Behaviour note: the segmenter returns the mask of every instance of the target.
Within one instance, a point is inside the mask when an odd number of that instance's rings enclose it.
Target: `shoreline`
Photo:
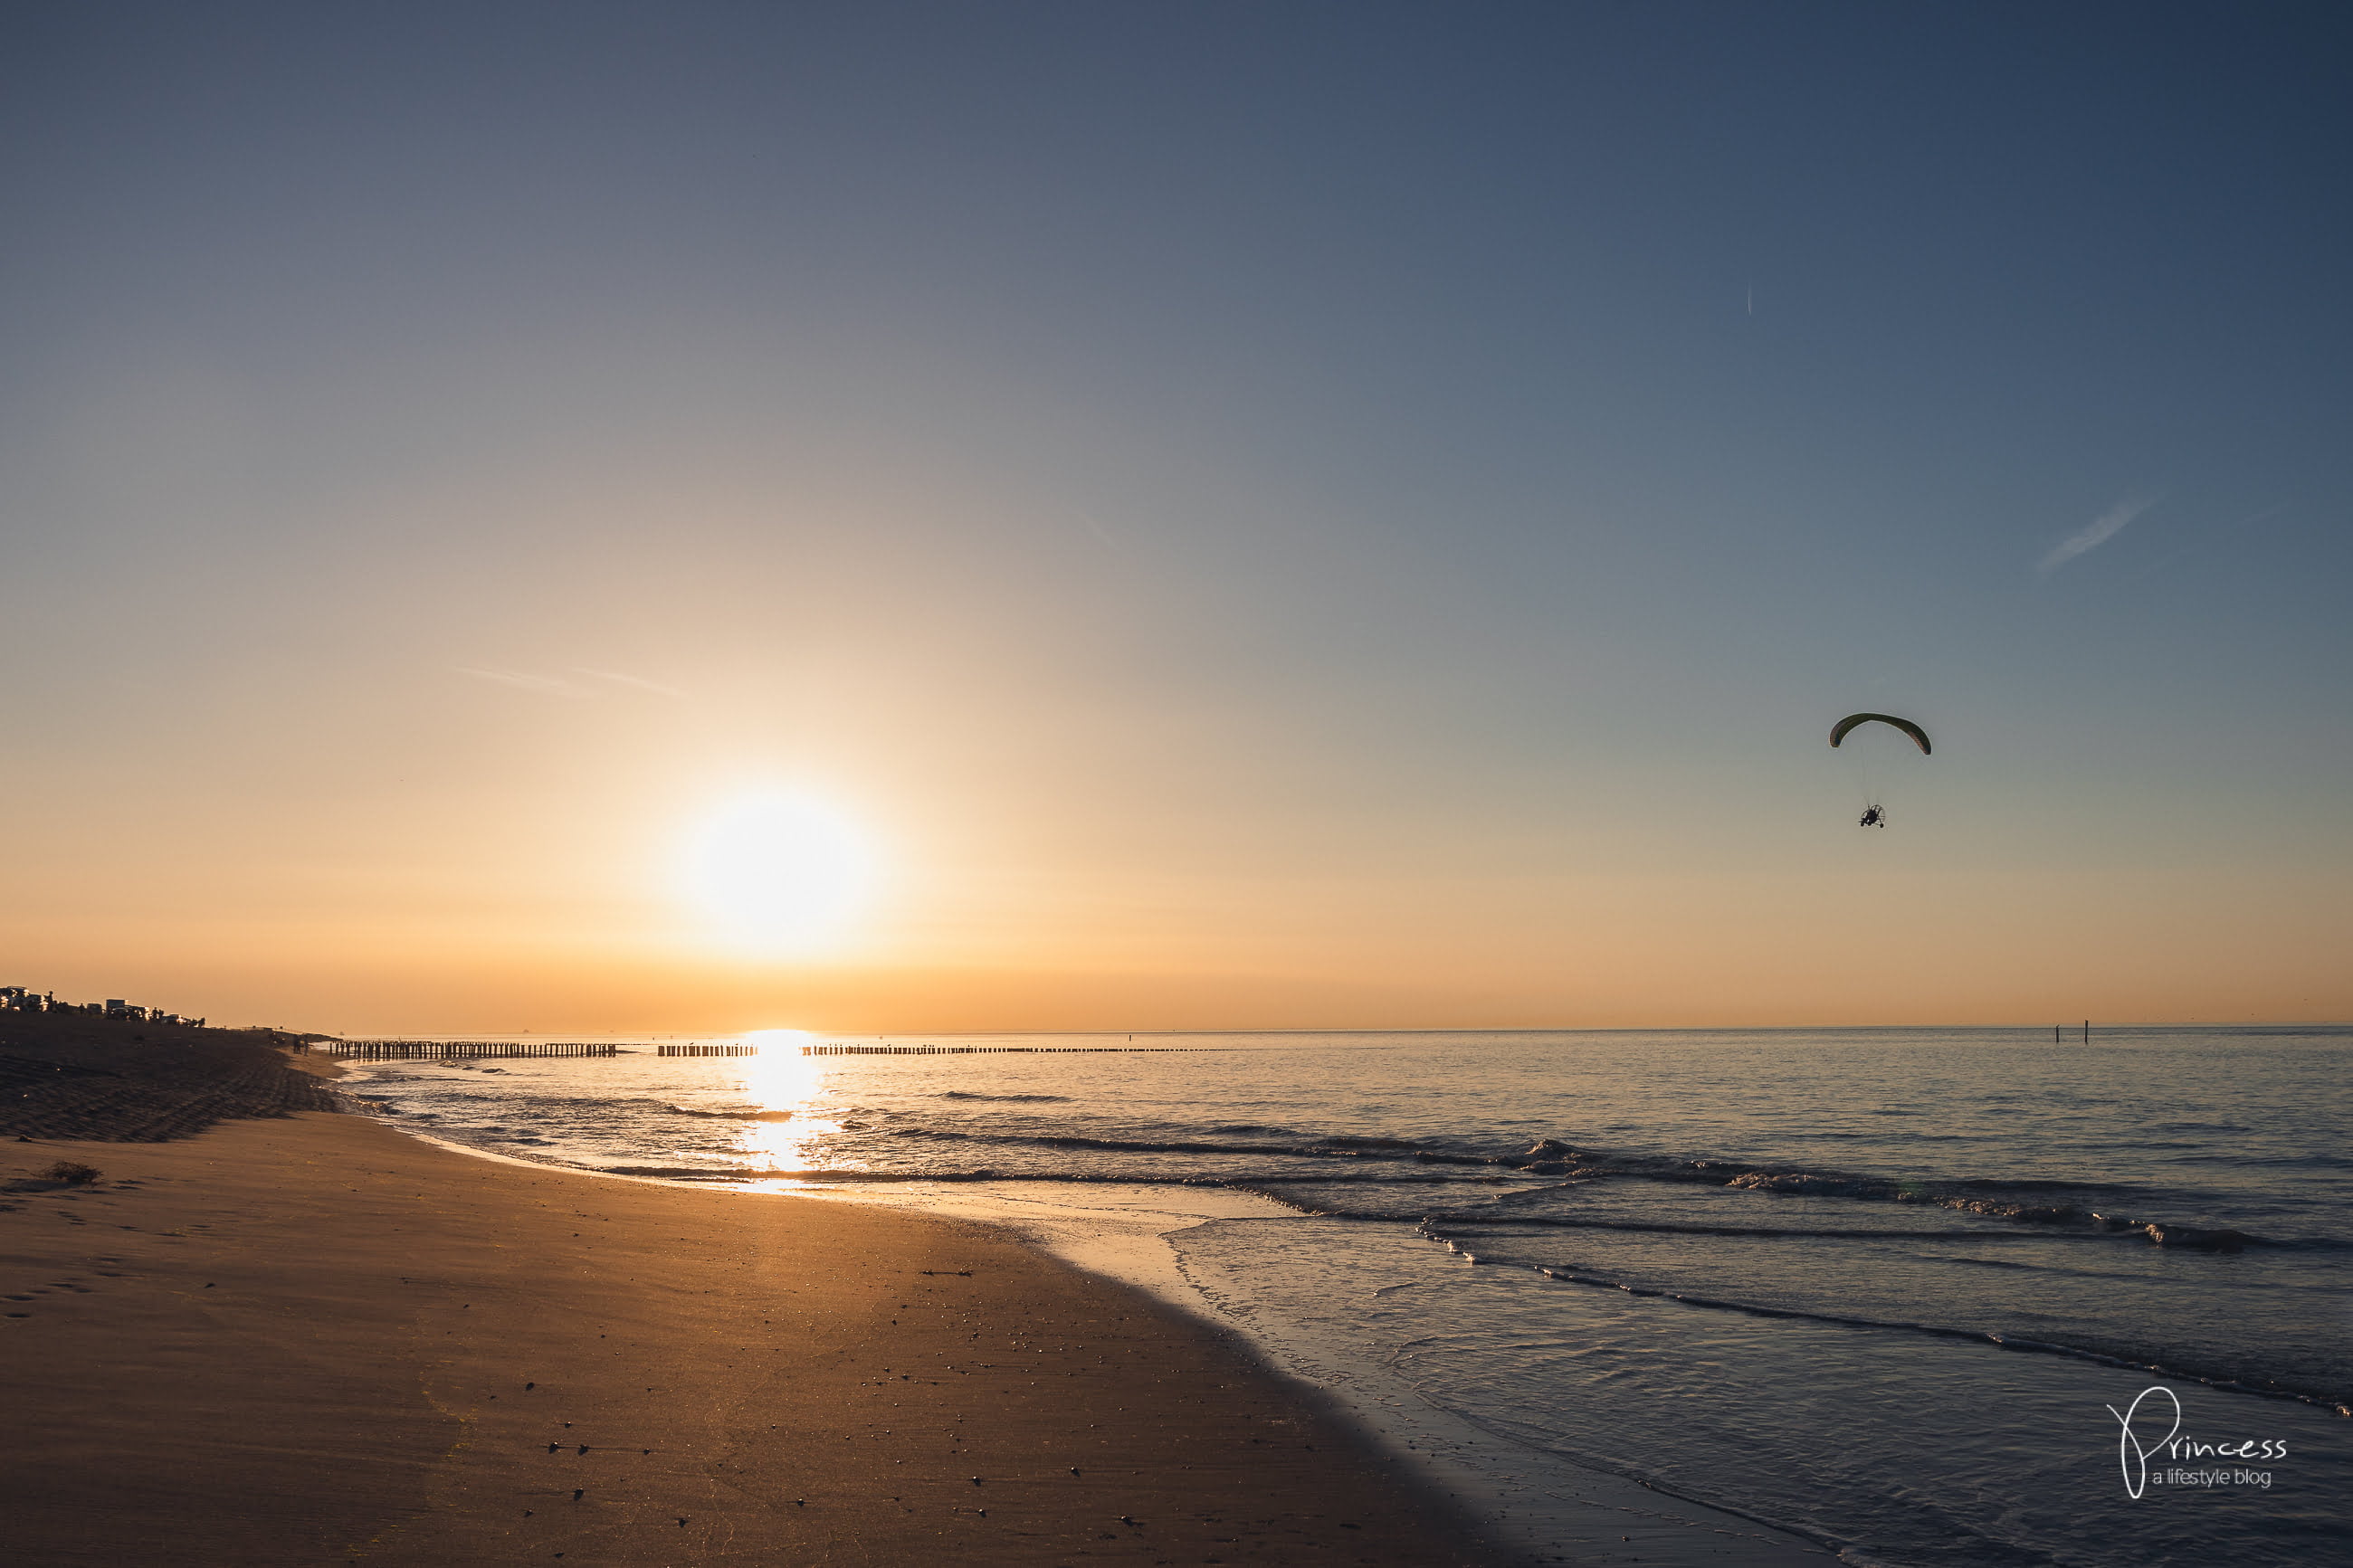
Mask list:
[[[1473,1516],[1489,1540],[1528,1561],[1647,1564],[1653,1568],[1801,1568],[1840,1560],[1831,1549],[1772,1524],[1518,1443],[1424,1397],[1404,1376],[1341,1337],[1246,1305],[1238,1315],[1218,1308],[1187,1265],[1175,1238],[1198,1225],[1229,1218],[1262,1218],[1278,1225],[1301,1216],[1220,1215],[1219,1200],[1199,1189],[1089,1184],[1084,1197],[1113,1200],[1107,1206],[1074,1204],[1071,1191],[1051,1184],[1031,1202],[1012,1182],[925,1190],[921,1183],[888,1187],[846,1186],[815,1194],[847,1204],[870,1204],[973,1219],[1003,1230],[1071,1266],[1145,1294],[1233,1343],[1269,1375],[1299,1384],[1334,1408],[1366,1438]],[[1468,1267],[1449,1254],[1442,1267]]]
[[[575,1167],[480,1148],[387,1116],[370,1102],[344,1095],[352,1110],[406,1138],[469,1160],[741,1199],[781,1196],[977,1223],[1072,1268],[1153,1300],[1250,1361],[1261,1375],[1290,1385],[1354,1431],[1356,1441],[1387,1458],[1484,1542],[1487,1562],[1643,1563],[1658,1568],[1799,1568],[1836,1560],[1833,1550],[1764,1521],[1513,1442],[1425,1399],[1388,1368],[1368,1364],[1344,1345],[1299,1324],[1220,1311],[1191,1280],[1173,1237],[1212,1218],[1294,1218],[1297,1211],[1270,1200],[1177,1185],[1088,1184],[1082,1193],[1054,1186],[1025,1197],[1019,1180],[945,1185],[917,1180],[888,1184],[702,1181]],[[296,1064],[322,1077],[345,1077],[343,1066],[304,1057]]]
[[[280,1158],[271,1169],[206,1172],[211,1185],[243,1186],[227,1213],[267,1216],[295,1247],[314,1253],[304,1274],[278,1281],[275,1339],[242,1342],[216,1334],[174,1344],[151,1331],[100,1335],[100,1356],[128,1350],[151,1361],[157,1342],[183,1359],[211,1357],[228,1368],[298,1361],[321,1326],[357,1330],[364,1343],[333,1360],[332,1375],[410,1376],[393,1400],[379,1386],[369,1398],[340,1401],[396,1424],[421,1393],[453,1417],[513,1419],[493,1387],[489,1405],[462,1405],[418,1366],[435,1335],[477,1336],[476,1302],[439,1301],[439,1316],[385,1320],[378,1309],[411,1294],[418,1280],[385,1280],[385,1259],[426,1268],[440,1284],[502,1289],[522,1270],[536,1302],[525,1326],[579,1363],[534,1385],[580,1398],[582,1371],[612,1373],[628,1365],[600,1340],[647,1363],[642,1392],[587,1389],[599,1397],[628,1395],[640,1428],[675,1418],[681,1401],[703,1424],[674,1442],[644,1444],[638,1458],[702,1454],[681,1475],[656,1478],[675,1491],[638,1497],[681,1509],[670,1526],[691,1535],[706,1520],[681,1506],[717,1486],[728,1500],[707,1510],[730,1544],[757,1538],[778,1523],[744,1489],[786,1483],[828,1468],[889,1481],[970,1463],[971,1441],[1031,1423],[1017,1458],[1035,1459],[1046,1443],[1100,1444],[1106,1426],[1132,1457],[1112,1480],[1139,1488],[1165,1477],[1153,1517],[1135,1512],[1137,1499],[1118,1496],[1117,1538],[1194,1507],[1192,1525],[1229,1528],[1208,1505],[1274,1486],[1244,1531],[1166,1543],[1134,1539],[1156,1562],[1377,1561],[1335,1533],[1362,1520],[1326,1512],[1320,1557],[1267,1531],[1292,1530],[1303,1505],[1296,1476],[1280,1477],[1262,1459],[1267,1428],[1229,1426],[1225,1441],[1182,1447],[1204,1414],[1191,1404],[1229,1405],[1242,1392],[1280,1384],[1345,1430],[1316,1462],[1326,1463],[1349,1439],[1361,1454],[1350,1469],[1386,1484],[1391,1501],[1437,1503],[1441,1552],[1479,1561],[1758,1568],[1827,1554],[1909,1561],[1952,1555],[1956,1542],[1979,1542],[1988,1557],[2015,1544],[2060,1549],[2081,1542],[2086,1561],[2137,1561],[2176,1546],[2284,1563],[2325,1537],[2341,1433],[2294,1423],[2289,1407],[2259,1413],[2307,1457],[2263,1492],[2178,1502],[2162,1513],[2116,1494],[2113,1473],[2080,1441],[2086,1411],[2131,1405],[2149,1379],[2136,1369],[2020,1356],[2002,1342],[1955,1350],[1953,1336],[1884,1333],[1885,1324],[1836,1320],[1790,1322],[1788,1312],[1747,1313],[1737,1300],[1686,1299],[1619,1284],[1608,1268],[1556,1273],[1561,1250],[1478,1226],[1490,1183],[1421,1171],[1424,1152],[1441,1163],[1507,1163],[1523,1128],[1636,1118],[1642,1126],[1690,1109],[1661,1099],[1641,1060],[1579,1064],[1600,1076],[1599,1093],[1529,1102],[1497,1094],[1527,1054],[1500,1048],[1433,1066],[1405,1063],[1302,1118],[1284,1100],[1305,1071],[1297,1062],[1269,1057],[1246,1074],[1142,1073],[1122,1064],[1090,1071],[748,1072],[726,1064],[633,1070],[565,1064],[428,1073],[306,1058],[310,1086],[322,1098],[368,1113],[325,1119],[375,1155],[333,1155],[329,1171],[385,1159],[400,1148],[415,1190],[360,1194]],[[195,1448],[163,1422],[117,1422],[111,1442],[84,1442],[89,1424],[69,1404],[50,1398],[37,1412],[84,1444],[84,1468],[112,1466],[140,1510],[138,1491],[209,1450],[269,1426],[252,1412],[300,1404],[261,1389],[184,1389],[162,1405],[182,1415],[232,1408],[238,1413],[227,1437],[206,1435]],[[2154,1255],[2103,1236],[2101,1257],[2151,1276],[2150,1290],[2196,1290],[2188,1330],[2204,1303],[2233,1287],[2261,1342],[2293,1352],[2294,1321],[2264,1315],[2262,1288],[2275,1279],[2287,1288],[2342,1277],[2327,1258],[2298,1268],[2297,1254]],[[1835,1208],[1866,1222],[1837,1230],[1871,1239],[1848,1252],[1771,1242],[1727,1259],[1723,1247],[1673,1254],[1670,1261],[1704,1278],[1707,1269],[1767,1262],[1822,1270],[1868,1295],[1885,1258],[1953,1279],[1958,1310],[1981,1279],[1959,1248],[1911,1247],[1906,1215]],[[888,1563],[947,1551],[958,1562],[971,1525],[1010,1513],[992,1503],[944,1499],[951,1511],[970,1506],[970,1519],[920,1539],[912,1512],[944,1500],[912,1490],[852,1500],[840,1541],[811,1531],[802,1550],[776,1552],[777,1560]],[[78,1102],[83,1110],[119,1117],[104,1078],[167,1084],[191,1058],[178,1050],[129,1049],[81,1063],[100,1079],[36,1076],[21,1096],[0,1100],[0,1153],[5,1136]],[[1401,1169],[1335,1166],[1327,1155],[1306,1172],[1305,1192],[1283,1184],[1295,1167],[1281,1163],[1230,1189],[1221,1177],[1259,1174],[1266,1162],[1128,1157],[1225,1152],[1212,1132],[1300,1132],[1345,1148],[1399,1130],[1414,1164]],[[2116,1174],[2144,1208],[2231,1223],[2276,1183],[2221,1181],[2211,1189],[2168,1185],[2162,1146],[2128,1146]],[[38,1309],[102,1307],[98,1293],[128,1289],[123,1250],[82,1260],[57,1251],[28,1258],[47,1273],[24,1293]],[[345,1488],[371,1506],[414,1510],[416,1490],[384,1482],[375,1455],[318,1426],[311,1482]],[[480,1490],[512,1453],[483,1458],[462,1425],[426,1468],[438,1481],[423,1505],[438,1518],[502,1494]],[[2304,1047],[2260,1058],[2279,1069],[2262,1080],[2280,1131],[2258,1146],[2291,1162],[2323,1129],[2293,1099],[2294,1071],[2341,1055],[2341,1042],[2315,1056]],[[1921,1042],[1889,1041],[1865,1065],[1857,1115],[1915,1108],[1909,1094],[1909,1048]],[[1737,1169],[1810,1169],[1805,1152],[1819,1122],[1803,1095],[1770,1102],[1778,1145]],[[1140,1309],[1183,1341],[1208,1339],[1240,1370],[1176,1374],[1190,1389],[1146,1386],[1166,1381],[1167,1335],[1146,1335],[1125,1320]],[[901,1148],[895,1135],[1065,1140],[1076,1152],[1014,1159],[1005,1173],[992,1150]],[[2045,1154],[1995,1127],[1980,1137],[1989,1157],[1943,1162],[1932,1174],[1986,1169],[2034,1177]],[[1017,1546],[998,1542],[996,1561],[1080,1562],[1091,1554],[1087,1541],[1047,1533],[1039,1520],[1015,1521],[1028,1534]],[[1682,1220],[1683,1186],[1584,1196],[1634,1206],[1605,1218]],[[61,1506],[41,1468],[54,1446],[40,1431],[18,1435],[33,1479],[10,1477],[38,1510]],[[174,1185],[116,1167],[125,1150],[85,1144],[76,1151],[143,1204]],[[163,1250],[220,1239],[221,1213],[114,1216],[181,1232]],[[1800,1234],[1776,1229],[1786,1194],[1703,1194],[1700,1201],[1757,1212],[1767,1228],[1739,1235]],[[2198,1047],[2153,1048],[2136,1061],[2201,1065],[2235,1079],[2240,1058]],[[590,1485],[563,1495],[587,1525],[650,1529],[644,1519],[591,1517],[616,1498]],[[1581,1196],[1541,1183],[1503,1182],[1505,1202],[1546,1211]],[[413,1551],[409,1560],[472,1561],[524,1528],[509,1521],[497,1538]],[[108,1217],[104,1192],[56,1195],[50,1217],[69,1224]],[[2047,1075],[2054,1093],[2105,1091],[2095,1062],[2063,1064]],[[279,1473],[282,1457],[251,1456],[199,1502]],[[1066,1475],[1011,1472],[1032,1494],[1026,1505],[1072,1502]],[[818,1324],[797,1296],[867,1306],[864,1324]],[[84,1561],[181,1560],[177,1541],[138,1542]],[[1884,1167],[1902,1173],[1914,1163],[1905,1126],[1874,1145]],[[1927,1431],[1915,1418],[1925,1396],[1977,1419]],[[1416,1097],[1433,1076],[1448,1099],[1446,1121],[1416,1120]],[[258,1521],[324,1505],[286,1501],[290,1482],[260,1504],[238,1504]],[[28,1388],[53,1363],[72,1374],[97,1364],[90,1351],[26,1363]],[[348,1289],[346,1244],[364,1244],[373,1292]],[[1970,1081],[1996,1104],[2014,1095],[2001,1061]],[[1023,1255],[975,1279],[970,1247],[997,1246]],[[565,1544],[572,1560],[630,1561],[604,1540]],[[418,1528],[404,1512],[375,1553],[412,1547]],[[324,1317],[301,1307],[298,1289],[323,1285],[339,1294]],[[1947,1474],[1957,1485],[1932,1500],[1906,1489],[1920,1475]],[[1703,1122],[1738,1128],[1745,1103],[1703,1105]],[[2107,1136],[2062,1144],[2079,1162],[2109,1159]],[[972,1112],[963,1102],[1044,1100],[1054,1110]],[[102,1491],[81,1499],[84,1518],[108,1522],[118,1499]],[[1113,1305],[1070,1318],[1072,1292],[1106,1291]],[[916,1356],[881,1360],[860,1374],[861,1352],[913,1343]],[[710,1119],[807,1119],[782,1133]],[[0,1250],[40,1227],[0,1215]],[[2000,1226],[1939,1226],[1936,1234],[2011,1239]],[[607,1447],[550,1436],[566,1463]],[[1746,1061],[1755,1047],[1699,1052],[1702,1064]],[[785,1378],[786,1352],[812,1354],[825,1363]],[[2327,1203],[2306,1203],[2314,1235],[2330,1230]],[[1764,1059],[1813,1071],[1810,1054],[1772,1051]],[[712,1558],[703,1542],[670,1548],[686,1564]],[[40,1061],[0,1055],[0,1070],[23,1076]],[[2049,1258],[2063,1287],[2081,1248]],[[2217,1406],[2200,1417],[2242,1425],[2251,1414]],[[826,1204],[751,1203],[754,1196],[829,1197]],[[215,1146],[230,1136],[262,1138],[270,1127],[223,1128]],[[14,1542],[16,1513],[0,1501],[0,1537]],[[1139,1142],[1123,1124],[1139,1118],[1155,1124]],[[634,1234],[598,1229],[628,1211]],[[1313,1184],[1315,1173],[1336,1171],[1337,1194]],[[1313,1098],[1335,1088],[1308,1072],[1304,1087]],[[678,1355],[695,1361],[693,1376],[672,1375]],[[563,1231],[566,1210],[596,1226]],[[301,1077],[274,1051],[269,1072]],[[869,1166],[902,1180],[856,1180]],[[2021,1475],[2019,1454],[2049,1457]],[[1795,1198],[1801,1219],[1823,1201]],[[1161,1374],[1131,1363],[1147,1351]],[[1076,1416],[1059,1395],[1083,1394]],[[1159,1400],[1159,1415],[1129,1411]]]
[[[1499,1564],[1519,1556],[1319,1397],[1199,1321],[987,1226],[840,1202],[768,1203],[450,1152],[363,1115],[230,1121],[170,1143],[23,1141],[1,1145],[0,1285],[15,1385],[0,1434],[0,1510],[16,1553],[38,1563],[704,1563],[1057,1561]],[[61,1157],[99,1166],[101,1180],[78,1187],[20,1179]]]

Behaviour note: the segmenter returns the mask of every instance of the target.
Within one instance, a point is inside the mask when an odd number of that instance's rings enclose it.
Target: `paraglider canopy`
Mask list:
[[[1834,748],[1838,747],[1849,732],[1858,726],[1869,722],[1883,723],[1893,727],[1908,736],[1924,754],[1930,754],[1932,750],[1928,736],[1920,726],[1905,719],[1880,713],[1862,712],[1850,715],[1841,720],[1831,728],[1829,743]]]

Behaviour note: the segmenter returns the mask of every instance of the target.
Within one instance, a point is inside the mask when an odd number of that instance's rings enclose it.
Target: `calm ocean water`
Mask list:
[[[2018,1030],[1926,1030],[1134,1036],[1155,1053],[1072,1054],[1127,1037],[903,1037],[889,1043],[1060,1047],[1030,1055],[805,1057],[782,1036],[761,1057],[367,1064],[348,1085],[420,1132],[505,1155],[660,1179],[853,1192],[1037,1221],[1066,1240],[1087,1230],[1164,1233],[1175,1289],[1293,1365],[1389,1409],[1398,1438],[1482,1468],[1524,1538],[1593,1556],[1595,1503],[1577,1477],[1612,1477],[1889,1567],[2353,1563],[2353,1156],[2346,1117],[2353,1027],[2096,1029],[2089,1045]]]

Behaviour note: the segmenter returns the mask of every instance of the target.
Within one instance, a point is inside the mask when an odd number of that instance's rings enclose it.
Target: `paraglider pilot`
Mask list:
[[[1860,818],[1859,826],[1868,827],[1883,827],[1886,824],[1886,818],[1883,808],[1875,804],[1868,807]]]

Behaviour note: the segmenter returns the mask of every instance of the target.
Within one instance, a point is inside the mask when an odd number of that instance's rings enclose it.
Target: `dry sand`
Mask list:
[[[1119,1286],[1076,1271],[983,1226],[818,1200],[689,1191],[476,1160],[415,1141],[364,1117],[315,1113],[235,1121],[168,1143],[0,1142],[0,1183],[69,1157],[100,1168],[104,1179],[79,1188],[19,1181],[0,1196],[0,1561],[37,1565],[595,1564],[1500,1563],[1440,1497],[1328,1413],[1311,1392],[1269,1374],[1208,1330]]]

